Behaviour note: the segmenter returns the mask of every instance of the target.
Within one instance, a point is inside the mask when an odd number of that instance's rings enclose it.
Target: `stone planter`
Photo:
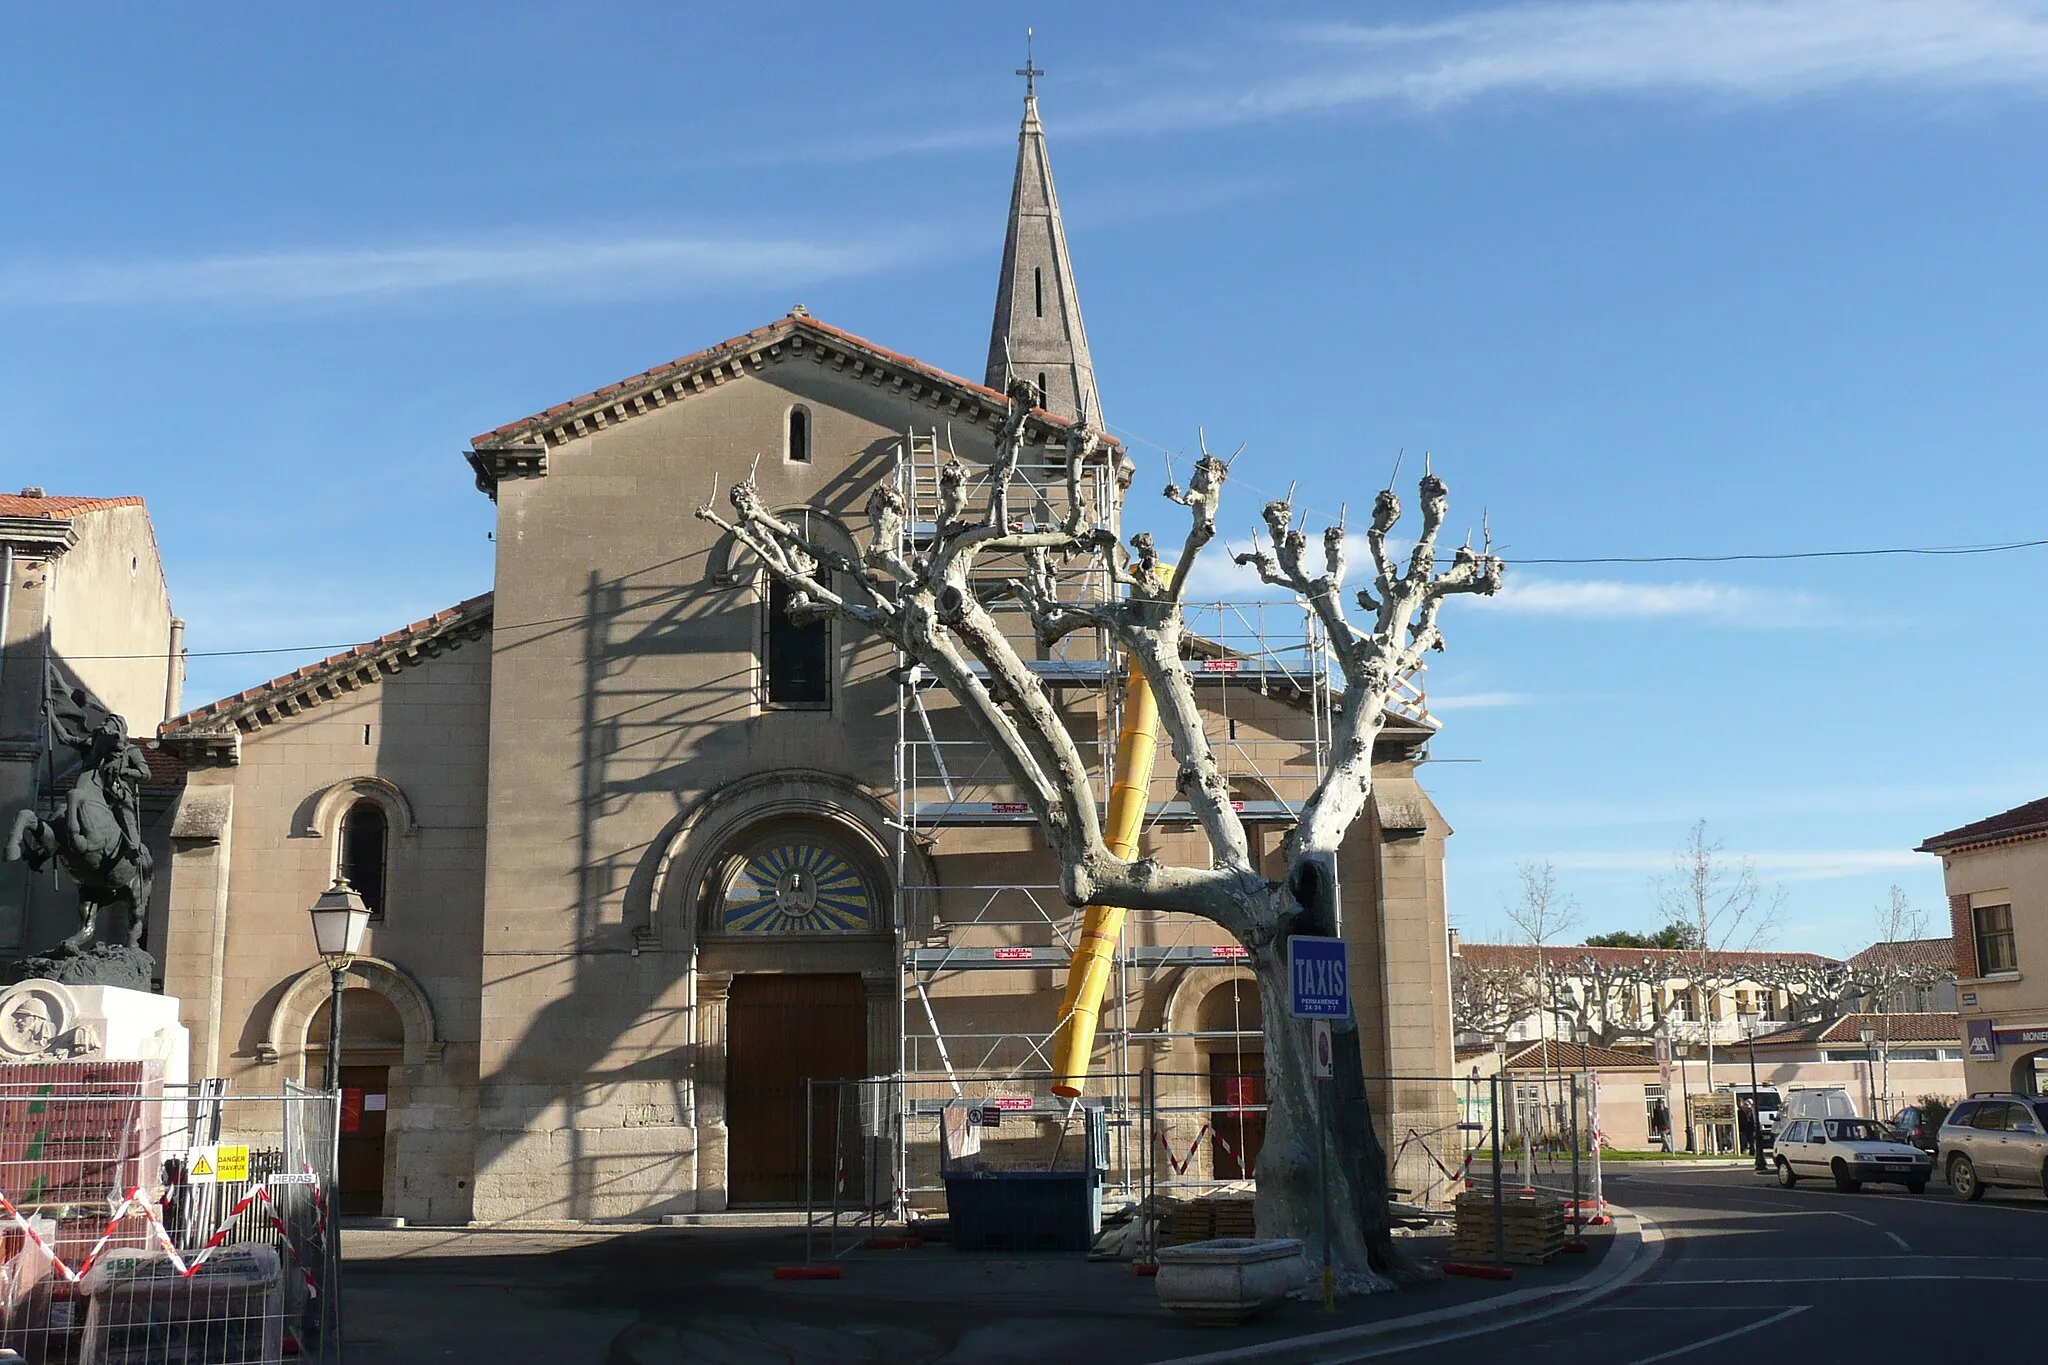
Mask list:
[[[1308,1272],[1299,1239],[1263,1239],[1227,1238],[1162,1249],[1158,1254],[1157,1293],[1162,1306],[1194,1321],[1222,1325],[1245,1322],[1275,1309],[1294,1291],[1307,1282]]]

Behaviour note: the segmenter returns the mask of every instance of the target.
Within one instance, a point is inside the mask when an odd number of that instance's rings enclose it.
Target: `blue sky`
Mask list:
[[[1265,496],[1295,480],[1312,506],[1364,505],[1400,450],[1431,451],[1464,520],[1484,509],[1511,560],[1975,544],[2042,537],[2048,341],[2048,6],[2015,0],[1561,3],[1508,6],[747,6],[8,8],[0,39],[18,60],[0,91],[0,146],[14,186],[0,236],[0,481],[148,498],[195,651],[330,646],[373,635],[489,586],[491,510],[458,456],[469,435],[769,320],[791,306],[970,376],[984,355],[1013,154],[1023,27],[1037,26],[1042,100],[1108,418],[1141,456],[1246,441],[1224,527],[1241,538]],[[1853,949],[1894,881],[1942,925],[1939,869],[1907,850],[1928,834],[2042,794],[2043,549],[1977,557],[1520,567],[1504,600],[1447,614],[1451,646],[1428,680],[1445,730],[1427,780],[1457,831],[1448,872],[1454,919],[1472,936],[1498,934],[1518,859],[1551,858],[1590,930],[1655,924],[1653,881],[1696,818],[1786,894],[1782,947]],[[193,703],[303,662],[293,653],[195,659]]]

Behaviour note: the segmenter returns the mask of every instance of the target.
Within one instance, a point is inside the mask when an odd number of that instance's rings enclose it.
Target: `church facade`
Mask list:
[[[1100,430],[1100,400],[1035,102],[1028,97],[985,382],[958,377],[795,311],[753,331],[477,436],[467,462],[497,512],[493,590],[360,647],[167,721],[159,744],[186,769],[164,877],[163,990],[181,998],[198,1074],[264,1093],[323,1068],[327,974],[311,953],[305,910],[338,874],[360,889],[376,914],[344,999],[344,1207],[427,1222],[656,1216],[802,1201],[805,1080],[903,1075],[911,1096],[999,1095],[1028,1110],[1040,1101],[1077,911],[1058,899],[1058,868],[1002,772],[950,704],[882,641],[839,623],[798,625],[747,553],[694,513],[716,480],[752,475],[764,499],[833,544],[857,543],[873,485],[892,480],[918,508],[942,453],[986,467],[1014,377],[1041,391],[1026,446],[1053,461],[1076,423]],[[1441,817],[1414,776],[1434,727],[1417,706],[1381,736],[1374,798],[1339,860],[1356,1007],[1372,1076],[1448,1077],[1452,1067]],[[1183,1077],[1198,1102],[1241,1107],[1257,1099],[1259,1008],[1234,943],[1203,920],[1133,916],[1096,1053],[1105,1096],[1145,1067]],[[1299,611],[1272,602],[1191,619],[1207,650],[1204,697],[1247,819],[1270,854],[1314,781],[1329,703]],[[1106,763],[1121,687],[1117,660],[1079,636],[1067,653],[1038,652],[1034,670]],[[1155,772],[1145,849],[1169,860],[1207,856],[1166,771]],[[1372,1081],[1383,1136],[1435,1120],[1435,1089]],[[1113,503],[1129,482],[1129,459],[1105,440],[1099,490]],[[1252,1153],[1217,1151],[1203,1168],[1250,1164]],[[907,1158],[894,1173],[914,1203],[919,1175]]]

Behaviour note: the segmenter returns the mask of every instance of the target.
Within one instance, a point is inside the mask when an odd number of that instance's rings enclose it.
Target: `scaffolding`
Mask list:
[[[1058,1025],[1056,1002],[1041,1017],[1005,1019],[995,1000],[1043,1004],[1046,988],[1017,990],[1014,973],[1045,973],[1055,983],[1070,964],[1082,916],[1043,875],[1051,865],[1030,808],[1000,760],[926,671],[899,654],[894,773],[896,823],[894,922],[900,968],[896,1204],[928,1191],[910,1155],[912,1136],[952,1102],[991,1099],[1025,1119],[1071,1119],[1076,1104],[1104,1105],[1112,1147],[1111,1171],[1135,1180],[1145,1158],[1130,1146],[1142,1106],[1134,1048],[1194,1039],[1242,1050],[1262,1037],[1260,1029],[1175,1030],[1170,1019],[1141,1028],[1139,1004],[1166,972],[1243,963],[1247,951],[1233,943],[1212,943],[1207,920],[1180,912],[1132,911],[1124,920],[1097,1037],[1099,1092],[1080,1102],[1057,1099],[1042,1082],[1056,1069],[1049,1043]],[[1259,857],[1270,857],[1327,771],[1335,700],[1330,652],[1319,618],[1298,599],[1187,602],[1188,666],[1216,754]],[[998,592],[984,598],[1030,670],[1066,715],[1103,798],[1110,788],[1126,663],[1107,632],[1076,632],[1049,649],[1041,646],[1025,612]],[[950,440],[934,430],[907,432],[897,451],[896,488],[908,511],[900,550],[908,556],[927,548],[939,532],[939,473],[950,456]],[[1019,460],[1012,515],[1048,530],[1063,520],[1067,473],[1064,449],[1047,443]],[[1196,829],[1193,811],[1161,776],[1144,820],[1149,839]],[[1093,465],[1082,487],[1103,523],[1120,534],[1120,490],[1108,460]],[[1065,585],[1069,591],[1109,598],[1118,588],[1098,560]],[[1428,721],[1421,690],[1410,678],[1392,708],[1406,719]],[[946,1002],[966,994],[978,1001],[979,1025],[960,1028]],[[993,587],[1023,569],[997,560],[977,567],[976,583]],[[974,854],[975,876],[945,876],[952,850]],[[990,831],[1004,828],[1026,835],[989,854]],[[1032,869],[1035,879],[1003,876],[1007,862]],[[926,863],[943,871],[928,885],[916,873]]]

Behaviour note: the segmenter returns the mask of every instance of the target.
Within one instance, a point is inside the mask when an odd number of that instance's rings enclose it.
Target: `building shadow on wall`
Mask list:
[[[753,565],[722,536],[708,547],[609,579],[594,570],[586,578],[583,616],[511,646],[525,649],[572,631],[579,634],[582,669],[577,819],[570,986],[531,1017],[496,1074],[481,1076],[478,1175],[540,1125],[557,1131],[570,1177],[567,1200],[532,1209],[527,1216],[593,1218],[603,1197],[616,1217],[620,1197],[639,1199],[632,1212],[647,1216],[695,1208],[697,1181],[685,1176],[695,1152],[621,1157],[604,1152],[578,1117],[612,1105],[621,1085],[660,1086],[666,1097],[647,1118],[652,1127],[671,1117],[686,1140],[695,1141],[696,1078],[706,1074],[709,1048],[694,1029],[687,980],[694,952],[635,939],[635,926],[652,924],[661,842],[687,811],[744,763],[758,722],[756,658],[762,613]],[[812,503],[841,527],[877,479],[889,477],[897,441],[877,441],[854,457]],[[874,638],[854,627],[841,627],[834,643],[840,677]],[[548,973],[553,956],[485,980],[486,991],[500,991],[523,973]],[[891,722],[887,714],[845,714],[843,724],[863,728]],[[835,688],[835,708],[853,704],[856,688]],[[485,971],[519,959],[486,954]],[[706,654],[706,639],[720,641],[717,654]],[[627,1031],[639,1035],[620,1055]]]

